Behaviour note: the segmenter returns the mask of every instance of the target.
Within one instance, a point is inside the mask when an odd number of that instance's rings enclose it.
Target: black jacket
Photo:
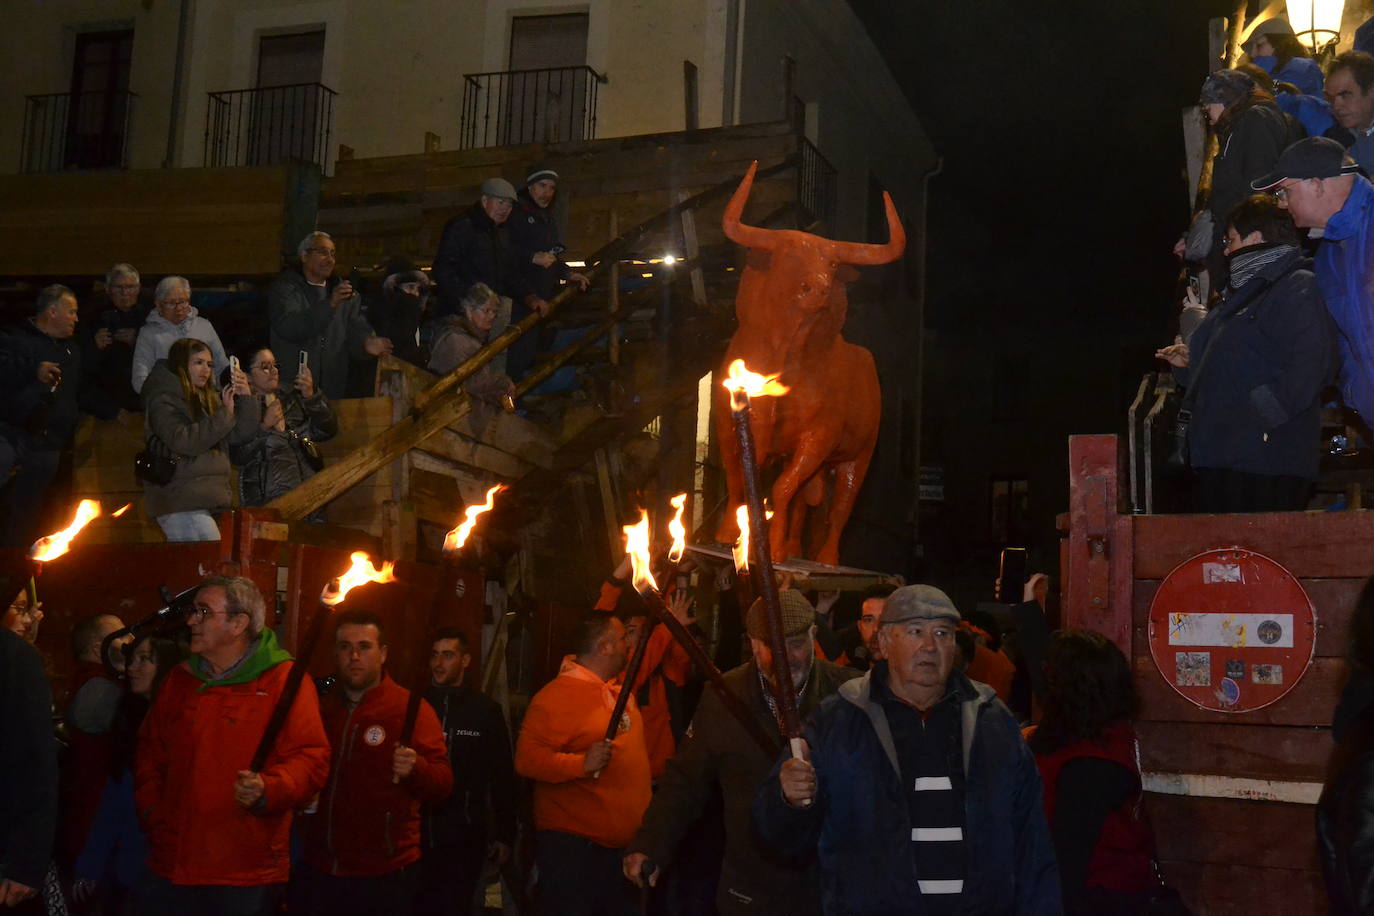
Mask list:
[[[282,495],[314,474],[297,438],[305,437],[319,444],[333,438],[338,432],[337,421],[324,394],[318,390],[310,399],[303,398],[293,388],[280,395],[287,431],[265,430],[258,424],[249,440],[229,440],[230,461],[241,466],[239,481],[240,503],[245,506],[262,506]],[[259,401],[259,409],[265,411],[260,398],[253,398]]]
[[[1265,475],[1286,475],[1315,480],[1319,466],[1320,390],[1334,376],[1336,360],[1334,329],[1308,261],[1297,252],[1268,265],[1237,291],[1228,289],[1222,301],[1211,309],[1190,340],[1189,368],[1174,370],[1180,383],[1195,389],[1189,433],[1190,462],[1194,468],[1221,468]]]
[[[6,628],[0,627],[0,729],[4,736],[0,743],[0,880],[12,879],[32,888],[40,888],[52,853],[58,810],[56,745],[52,733],[50,717],[51,701],[41,659],[29,644]]]
[[[1330,774],[1318,804],[1316,816],[1318,845],[1327,887],[1331,916],[1352,916],[1374,912],[1374,705],[1366,707],[1353,723],[1333,754]]]
[[[461,687],[431,685],[425,697],[437,714],[444,732],[453,774],[453,793],[442,803],[425,807],[422,813],[422,849],[484,846],[487,837],[513,846],[516,826],[515,777],[509,731],[500,707],[485,694]]]
[[[0,388],[5,394],[0,400],[0,435],[13,439],[26,433],[36,436],[42,446],[61,449],[71,441],[79,418],[79,407],[104,419],[113,418],[119,407],[111,402],[102,403],[84,386],[79,342],[74,337],[63,340],[53,338],[39,330],[32,321],[26,320],[6,330],[0,340]],[[53,362],[61,366],[62,380],[54,393],[37,379],[39,362]]]
[[[432,276],[438,283],[439,300],[435,318],[461,313],[461,299],[472,286],[479,282],[487,284],[498,294],[522,301],[533,292],[520,268],[505,225],[497,226],[486,214],[479,202],[445,225],[433,264]]]
[[[132,412],[139,412],[142,408],[141,399],[131,384],[134,350],[134,345],[113,339],[103,350],[95,345],[95,334],[101,330],[108,330],[112,333],[129,329],[136,335],[146,321],[150,308],[141,302],[122,312],[106,300],[102,307],[82,311],[78,333],[80,338],[83,367],[83,383],[95,400],[113,405],[107,409],[112,413],[120,408]]]
[[[718,788],[723,797],[726,844],[717,893],[717,906],[722,914],[781,913],[797,916],[820,912],[819,875],[813,858],[792,861],[772,854],[759,844],[750,829],[750,813],[756,787],[765,779],[774,761],[763,753],[711,689],[705,690],[686,738],[668,764],[629,852],[642,852],[661,867],[673,862],[679,842]],[[768,734],[777,734],[779,728],[763,695],[756,664],[752,660],[723,675],[729,688],[742,699]],[[858,672],[817,659],[799,707],[803,720],[809,720],[824,699],[836,693],[842,683],[858,676]]]
[[[1213,184],[1209,207],[1215,217],[1217,234],[1224,232],[1226,219],[1232,208],[1254,193],[1250,183],[1271,171],[1285,148],[1302,137],[1302,132],[1272,103],[1255,104],[1240,115],[1235,122],[1218,133],[1218,152],[1214,161]]]
[[[509,238],[525,281],[535,294],[548,301],[560,291],[560,281],[568,277],[570,270],[560,255],[555,255],[555,263],[548,267],[541,267],[533,263],[532,256],[539,252],[546,252],[562,247],[557,224],[551,208],[541,208],[529,197],[527,189],[520,189],[518,202],[508,221]]]

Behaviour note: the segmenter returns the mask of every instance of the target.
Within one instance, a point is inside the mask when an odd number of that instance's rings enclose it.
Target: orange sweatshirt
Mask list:
[[[618,849],[627,845],[636,833],[651,797],[650,765],[646,748],[644,723],[632,697],[627,705],[620,732],[613,740],[611,761],[595,780],[584,772],[585,751],[603,738],[617,690],[576,662],[566,664],[561,674],[535,694],[526,713],[516,746],[515,767],[519,774],[534,781],[533,811],[536,829],[558,831],[583,836],[604,847]]]
[[[992,687],[1004,703],[1008,701],[1013,678],[1015,674],[1015,666],[1003,652],[992,650],[980,644],[976,644],[974,657],[968,665],[965,673],[970,679],[984,683]]]
[[[676,749],[666,691],[665,678],[680,686],[685,686],[691,665],[690,658],[666,627],[659,626],[650,635],[644,658],[633,688],[637,697],[645,682],[649,683],[648,702],[640,709],[645,725],[645,739],[651,765],[652,778],[658,779],[665,770],[667,761],[674,755]],[[603,582],[600,597],[594,609],[610,612],[614,611],[621,592],[621,588],[609,582]],[[657,619],[651,615],[649,619],[651,625]]]

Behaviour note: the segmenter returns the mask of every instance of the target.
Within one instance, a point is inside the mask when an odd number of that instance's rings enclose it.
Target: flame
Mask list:
[[[101,505],[97,500],[83,499],[80,503],[71,524],[65,529],[40,538],[32,545],[29,554],[30,558],[38,562],[45,562],[58,558],[68,552],[72,541],[88,523],[101,515]]]
[[[111,514],[111,518],[118,518],[125,514],[128,510],[132,508],[132,503],[126,503],[125,505]]]
[[[650,529],[647,509],[641,509],[641,519],[637,524],[623,527],[626,545],[626,553],[630,555],[632,562],[632,581],[636,590],[641,592],[650,589],[658,589],[650,568]]]
[[[457,527],[447,533],[443,546],[443,552],[449,552],[456,551],[462,548],[470,535],[479,516],[491,510],[494,506],[494,498],[497,493],[505,489],[505,485],[497,484],[487,491],[484,505],[469,505],[465,511],[466,520]]]
[[[736,516],[740,534],[732,548],[732,558],[737,572],[744,573],[748,572],[749,566],[749,522],[747,506],[742,504],[736,509]]]
[[[351,567],[344,574],[329,582],[322,591],[320,598],[322,603],[332,606],[339,605],[353,588],[371,582],[383,583],[395,581],[393,573],[394,563],[390,561],[384,562],[380,570],[375,567],[367,553],[359,551],[351,554]]]
[[[670,501],[670,505],[676,509],[676,513],[668,525],[668,530],[673,539],[667,558],[675,564],[681,560],[685,547],[685,529],[682,523],[682,518],[687,497],[685,492],[673,497]]]
[[[741,409],[749,398],[786,395],[790,388],[778,382],[778,374],[765,376],[749,370],[742,359],[736,359],[728,366],[728,376],[722,383],[725,388],[731,392],[732,408]]]

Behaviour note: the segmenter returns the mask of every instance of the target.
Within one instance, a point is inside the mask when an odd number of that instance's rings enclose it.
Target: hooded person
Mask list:
[[[180,339],[190,338],[202,341],[208,346],[215,366],[221,369],[229,364],[226,352],[214,327],[191,303],[191,285],[184,277],[168,276],[159,282],[154,292],[154,308],[139,331],[134,350],[131,381],[134,391],[141,393],[143,385],[157,361],[166,358],[173,342]]]
[[[430,298],[430,281],[428,275],[417,269],[409,259],[402,256],[393,256],[383,265],[384,279],[380,298],[370,300],[367,309],[367,319],[378,336],[391,340],[393,349],[391,354],[423,368],[428,360],[427,349],[422,345],[420,330]]]

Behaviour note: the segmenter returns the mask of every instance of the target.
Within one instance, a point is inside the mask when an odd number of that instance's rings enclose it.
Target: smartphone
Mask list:
[[[229,356],[229,362],[231,370],[240,370],[240,362],[238,356]]]
[[[299,351],[298,366],[298,371],[308,368],[308,352],[304,350]]]
[[[1193,299],[1201,303],[1200,278],[1196,275],[1189,275],[1188,280],[1188,288]]]
[[[1020,604],[1023,596],[1027,570],[1027,552],[1025,548],[1012,547],[1001,550],[999,575],[1000,585],[996,600],[1004,604]]]

